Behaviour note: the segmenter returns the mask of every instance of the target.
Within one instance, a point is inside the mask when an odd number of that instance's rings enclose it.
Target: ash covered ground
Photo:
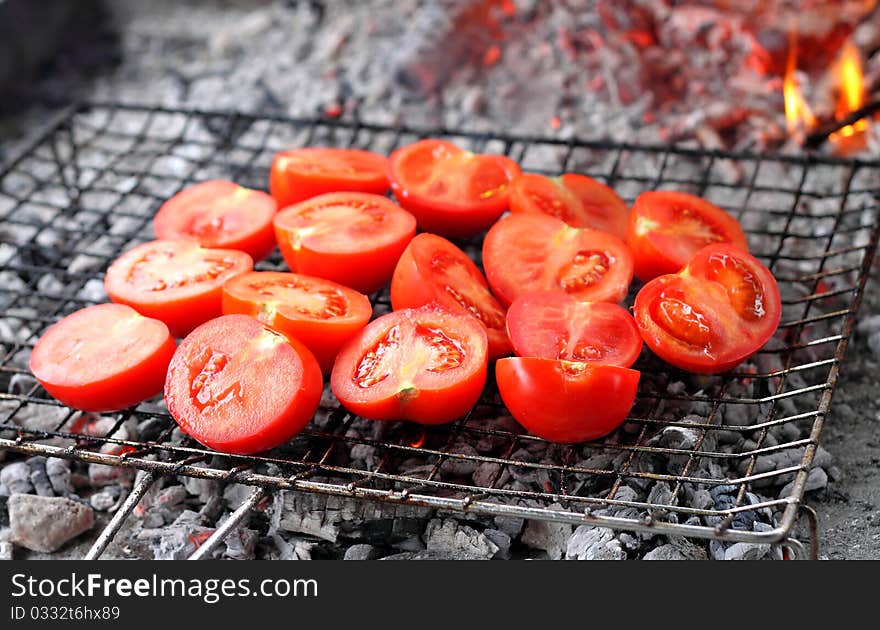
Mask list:
[[[195,2],[115,3],[91,38],[69,47],[41,71],[41,78],[16,91],[20,109],[0,121],[0,155],[13,152],[26,132],[35,130],[58,105],[74,97],[349,118],[378,122],[584,138],[608,137],[626,142],[675,142],[713,148],[798,150],[786,141],[778,81],[748,70],[752,51],[748,37],[732,36],[717,45],[693,46],[690,59],[661,54],[666,43],[686,50],[699,37],[713,41],[699,26],[712,16],[690,15],[670,22],[647,54],[652,65],[636,62],[645,43],[607,34],[607,41],[598,41],[604,20],[592,2],[547,3],[519,0],[492,30],[465,28],[441,2]],[[807,499],[819,511],[822,555],[831,558],[880,558],[880,404],[877,399],[880,350],[880,293],[873,273],[821,442],[834,459]],[[426,522],[420,513],[400,521],[426,528],[422,536],[441,548],[457,537],[475,541],[474,553],[491,556],[513,536],[552,541],[567,534],[497,522],[489,535],[449,521]],[[687,62],[693,65],[691,80],[681,83],[659,80]],[[286,551],[292,557],[308,557],[313,549],[305,542]],[[615,549],[604,539],[582,541],[582,549]],[[718,73],[720,55],[733,70]],[[163,497],[170,502],[181,499],[173,489]],[[70,555],[82,555],[84,542],[69,550]],[[691,548],[666,551],[701,556]],[[361,548],[352,554],[374,555],[375,549]],[[190,496],[206,490],[190,482]],[[402,548],[398,552],[418,554],[425,550]],[[874,142],[866,154],[880,155]],[[626,32],[638,32],[638,24],[630,24]],[[651,3],[635,2],[640,11]]]

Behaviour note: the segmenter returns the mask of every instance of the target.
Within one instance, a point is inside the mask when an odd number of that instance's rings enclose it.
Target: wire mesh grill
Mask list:
[[[280,489],[291,489],[492,515],[505,515],[728,540],[769,542],[785,539],[794,522],[880,232],[880,162],[800,156],[793,157],[449,131],[113,104],[78,105],[56,120],[0,174],[0,389],[0,432],[0,449]],[[472,150],[505,153],[528,170],[554,175],[564,171],[584,172],[610,184],[628,201],[645,189],[672,188],[700,194],[739,217],[754,253],[776,274],[783,297],[783,318],[777,334],[753,360],[722,376],[698,377],[674,370],[645,351],[635,367],[643,372],[637,402],[623,428],[603,440],[574,446],[553,445],[522,433],[501,403],[492,379],[476,409],[457,423],[425,430],[412,425],[371,423],[345,412],[328,391],[312,424],[290,443],[258,457],[219,455],[178,433],[160,398],[99,419],[62,406],[28,377],[27,358],[42,330],[72,311],[104,299],[101,280],[108,265],[120,252],[152,238],[151,218],[164,199],[198,181],[221,177],[264,190],[273,153],[284,148],[313,145],[361,147],[387,154],[397,146],[428,136],[447,138]],[[257,265],[261,269],[284,269],[278,254]],[[388,309],[387,292],[372,297],[378,313]],[[770,526],[753,527],[758,513],[768,515]],[[479,241],[461,244],[477,256]]]

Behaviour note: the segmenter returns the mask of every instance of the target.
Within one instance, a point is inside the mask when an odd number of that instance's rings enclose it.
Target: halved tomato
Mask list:
[[[755,258],[730,244],[716,244],[701,249],[678,274],[665,275],[652,280],[641,289],[635,300],[635,319],[644,340],[655,353],[669,363],[685,370],[700,373],[719,373],[734,367],[761,348],[775,332],[781,316],[781,300],[777,284],[771,272]]]
[[[391,282],[391,299],[394,310],[419,307],[431,303],[438,303],[452,312],[474,317],[487,329],[490,361],[510,354],[511,348],[505,327],[505,310],[492,295],[483,274],[464,252],[446,239],[432,234],[421,233],[412,240],[398,262]]]
[[[629,220],[626,241],[633,254],[635,275],[644,282],[664,274],[677,273],[701,248],[714,243],[729,243],[744,251],[749,251],[745,235],[737,220],[722,209],[699,197],[685,193],[673,191],[651,191],[640,194],[635,200]]]
[[[208,249],[191,240],[157,240],[142,244],[123,254],[112,263],[105,276],[105,287],[111,301],[131,306],[143,315],[163,321],[175,336],[182,337],[204,322],[221,314],[222,284],[230,278],[252,270],[253,262],[249,255],[238,250]]]
[[[276,154],[271,167],[269,185],[271,194],[282,208],[322,194],[333,192],[360,192],[385,195],[389,188],[387,176],[387,160],[384,156],[365,150],[315,147],[282,151]]]
[[[640,354],[643,343],[633,318],[627,310],[617,305],[604,302],[580,302],[560,289],[527,294],[516,299],[507,312],[507,330],[515,352],[518,356],[556,359],[580,362],[593,362],[628,367],[634,363]]]
[[[508,209],[510,182],[522,172],[516,163],[505,156],[472,153],[444,140],[428,139],[394,150],[389,159],[389,177],[394,194],[402,206],[415,216],[421,229],[446,236],[465,237],[474,235],[486,229]]]
[[[30,357],[30,370],[47,392],[66,405],[86,411],[103,412],[124,409],[149,398],[161,391],[168,365],[175,350],[175,343],[166,325],[158,320],[144,317],[128,306],[116,304],[100,304],[81,309],[65,317],[50,327],[35,344]]]
[[[594,439],[610,433],[625,420],[635,400],[640,373],[631,369],[601,364],[563,361],[550,359],[513,357],[499,360],[496,365],[496,378],[502,399],[514,418],[532,434],[550,441],[564,443],[576,443]]]
[[[227,453],[248,454],[264,451],[284,443],[304,428],[317,410],[323,387],[320,369],[310,351],[297,341],[289,338],[251,317],[243,315],[226,315],[203,324],[182,341],[171,361],[165,386],[165,399],[169,412],[183,431],[205,446]]]
[[[623,240],[626,235],[629,211],[626,204],[611,188],[592,178],[574,173],[566,173],[554,178],[526,172],[512,181],[510,189],[510,209],[511,213],[524,212],[540,212],[559,219],[573,227],[594,229],[610,233]]]
[[[274,199],[266,193],[246,188],[226,180],[214,180],[201,183],[181,191],[166,201],[154,217],[153,228],[158,239],[195,239],[205,248],[237,249],[246,252],[256,261],[267,256],[275,246],[275,241],[272,220],[278,208]]]
[[[370,321],[372,307],[367,297],[349,288],[327,280],[299,274],[276,272],[251,272],[234,277],[223,284],[222,310],[224,314],[245,314],[254,317],[275,329],[301,342],[312,352],[325,373],[329,372],[341,347]]]
[[[502,304],[509,305],[520,295],[544,290],[561,289],[580,301],[598,301],[619,302],[626,296],[633,273],[632,256],[624,243],[614,235],[594,230],[573,228],[558,219],[540,213],[522,213],[505,216],[488,231],[483,244],[483,262],[490,288]]]
[[[386,197],[365,193],[332,193],[312,198],[283,210],[276,215],[274,222],[278,243],[285,260],[292,271],[331,280],[365,293],[371,293],[385,286],[390,280],[397,262],[416,230],[416,221],[410,214]]]
[[[331,378],[332,390],[341,403],[353,413],[374,420],[409,420],[424,424],[438,424],[450,422],[466,414],[477,402],[485,384],[488,359],[486,331],[475,318],[456,315],[438,307],[429,306],[416,309],[404,309],[387,314],[373,321],[341,351],[334,366]]]

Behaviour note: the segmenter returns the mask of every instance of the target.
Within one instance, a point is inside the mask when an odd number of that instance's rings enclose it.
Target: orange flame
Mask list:
[[[796,28],[790,32],[790,41],[785,73],[783,81],[783,90],[786,121],[789,134],[794,135],[800,131],[812,129],[816,124],[816,118],[803,95],[796,75],[797,65],[797,45],[798,37]]]
[[[860,53],[858,49],[851,41],[847,41],[844,45],[836,65],[835,71],[838,87],[838,92],[835,110],[835,117],[840,119],[863,105],[865,97],[864,78]],[[868,119],[863,119],[851,125],[845,127],[831,137],[836,141],[840,138],[848,138],[866,130],[868,126]]]

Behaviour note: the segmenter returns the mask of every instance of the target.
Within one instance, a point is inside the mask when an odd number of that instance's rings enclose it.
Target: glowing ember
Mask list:
[[[784,101],[787,126],[789,134],[794,135],[815,128],[817,120],[802,93],[796,74],[797,66],[797,31],[793,29],[790,34],[790,43],[783,84]]]
[[[843,47],[838,61],[835,68],[835,74],[838,86],[835,116],[838,120],[843,118],[851,112],[863,106],[865,98],[864,80],[860,52],[850,40]],[[845,127],[830,137],[836,143],[865,132],[869,123],[867,119],[863,119]]]
[[[426,437],[426,432],[423,427],[419,427],[419,432],[417,436],[409,443],[412,448],[421,448],[424,444]]]

